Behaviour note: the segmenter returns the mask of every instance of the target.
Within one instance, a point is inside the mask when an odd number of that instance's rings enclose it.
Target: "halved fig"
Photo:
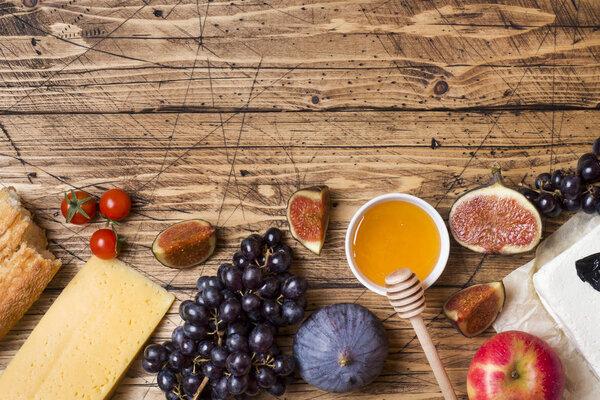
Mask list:
[[[493,254],[513,254],[526,252],[534,248],[539,243],[542,233],[542,221],[538,210],[527,199],[524,195],[503,185],[499,169],[493,169],[494,176],[490,183],[467,192],[456,200],[451,209],[449,216],[449,223],[451,232],[456,241],[463,246],[475,252]]]
[[[152,249],[155,258],[164,265],[171,268],[185,269],[199,264],[206,260],[214,251],[216,243],[216,230],[211,224],[203,220],[197,219],[176,223],[160,233],[153,242]]]
[[[478,335],[486,330],[495,320],[503,307],[505,299],[505,290],[502,282],[494,282],[490,283],[475,285],[462,290],[451,296],[446,302],[443,307],[444,314],[451,320],[459,331],[466,337],[472,337]]]
[[[330,199],[329,188],[326,186],[316,186],[299,190],[293,194],[289,200],[287,208],[287,218],[292,236],[307,248],[318,255],[322,248],[324,242],[329,221],[330,207]]]

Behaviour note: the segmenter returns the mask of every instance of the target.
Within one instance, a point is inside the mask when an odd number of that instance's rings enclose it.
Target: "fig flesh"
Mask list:
[[[505,299],[505,290],[502,282],[494,282],[490,283],[475,285],[462,290],[454,294],[447,300],[443,307],[443,311],[447,318],[451,320],[459,331],[466,337],[474,337],[485,331],[495,320],[503,307]]]
[[[292,236],[307,248],[318,255],[320,252],[324,243],[329,221],[330,207],[330,195],[328,186],[317,186],[299,190],[294,193],[288,201],[287,212],[287,218]]]
[[[385,331],[380,320],[366,308],[356,304],[346,303],[326,306],[313,314],[301,325],[294,338],[293,353],[301,375],[306,382],[320,389],[330,392],[347,392],[369,384],[380,374],[388,354],[388,343]]]
[[[167,267],[181,269],[189,268],[199,264],[206,260],[214,251],[216,243],[216,230],[211,224],[203,220],[197,219],[179,222],[173,225],[161,232],[154,241],[152,247],[153,254],[158,261]]]
[[[525,252],[534,249],[541,239],[542,231],[542,222],[539,212],[524,195],[503,185],[499,170],[495,170],[493,179],[489,184],[472,190],[459,197],[452,206],[449,217],[450,230],[455,240],[461,245],[475,252],[491,254],[513,254]]]

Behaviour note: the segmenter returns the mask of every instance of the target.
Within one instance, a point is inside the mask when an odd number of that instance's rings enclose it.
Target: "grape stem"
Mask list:
[[[209,381],[209,377],[204,377],[204,378],[195,394],[192,399],[193,400],[197,400]],[[215,318],[216,325],[215,332],[216,333],[218,338],[217,345],[221,347],[222,343],[223,332],[219,331],[219,323],[223,321],[218,321],[218,315],[216,315]]]
[[[192,399],[193,400],[197,400],[205,387],[206,387],[207,383],[208,385],[209,379],[206,377],[205,376],[194,396]]]

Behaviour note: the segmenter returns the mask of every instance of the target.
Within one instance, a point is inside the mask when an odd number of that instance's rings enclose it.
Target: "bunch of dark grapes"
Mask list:
[[[263,237],[254,233],[242,241],[240,250],[234,254],[232,262],[220,266],[216,276],[201,276],[197,282],[198,292],[193,300],[182,301],[179,312],[184,324],[173,331],[171,340],[163,343],[149,345],[144,352],[143,367],[147,372],[156,373],[159,388],[165,392],[167,400],[193,400],[200,391],[198,399],[224,400],[233,398],[241,400],[250,398],[265,390],[276,396],[284,394],[295,367],[294,358],[281,352],[275,341],[279,328],[303,321],[306,304],[304,294],[307,288],[306,279],[288,272],[293,256],[291,248],[282,242],[282,232],[276,228],[270,228]]]
[[[537,176],[535,183],[536,190],[524,187],[518,190],[544,215],[551,218],[556,217],[563,211],[575,212],[582,210],[589,214],[600,213],[600,187],[593,185],[600,182],[600,164],[598,158],[600,154],[600,138],[593,143],[593,152],[584,154],[579,158],[576,171],[566,172],[562,170],[557,170],[552,173],[543,173]]]

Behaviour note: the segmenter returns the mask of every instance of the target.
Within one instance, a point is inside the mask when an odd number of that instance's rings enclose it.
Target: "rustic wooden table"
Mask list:
[[[0,370],[6,366],[45,311],[89,256],[88,239],[101,222],[81,227],[65,225],[57,209],[63,192],[76,187],[98,195],[110,187],[124,187],[134,198],[134,213],[120,228],[130,241],[121,258],[174,293],[179,301],[192,297],[197,276],[214,272],[219,264],[229,259],[243,236],[274,226],[285,228],[286,199],[298,188],[320,184],[330,185],[333,198],[332,218],[323,253],[318,258],[294,242],[297,259],[294,269],[310,279],[309,312],[333,302],[356,302],[368,307],[384,321],[392,347],[382,375],[370,386],[350,394],[327,394],[296,380],[282,399],[440,399],[439,390],[409,323],[397,319],[385,299],[365,290],[348,270],[342,246],[346,227],[353,212],[371,197],[388,192],[407,192],[425,198],[446,218],[453,200],[465,190],[488,180],[490,166],[498,161],[512,187],[550,169],[569,168],[598,135],[600,91],[600,2],[593,0],[342,0],[118,0],[4,0],[0,4],[0,183],[15,186],[48,232],[51,249],[65,264],[37,303],[0,344]],[[452,292],[472,284],[498,280],[533,257],[533,253],[507,257],[485,256],[467,251],[453,242],[446,272],[426,294],[427,308],[424,316],[460,398],[466,399],[465,375],[473,353],[492,332],[471,340],[461,336],[441,314],[441,305]],[[216,254],[202,267],[180,271],[165,268],[154,260],[149,248],[156,233],[170,224],[186,218],[204,218],[220,228]],[[138,358],[117,389],[114,399],[164,399],[151,376],[143,372]],[[176,303],[151,340],[164,340],[180,322]],[[545,223],[546,235],[567,217]],[[293,330],[287,330],[283,346],[288,351]]]

